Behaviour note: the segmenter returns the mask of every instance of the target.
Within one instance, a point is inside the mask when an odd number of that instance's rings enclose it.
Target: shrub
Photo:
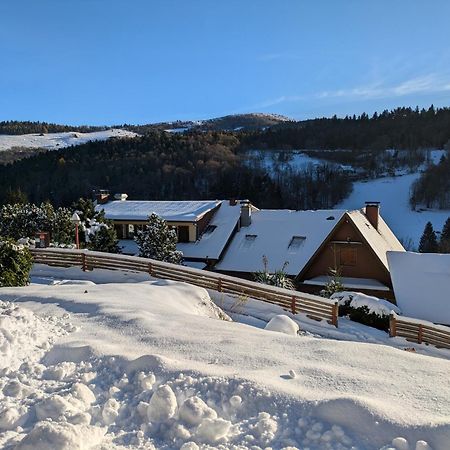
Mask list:
[[[21,245],[16,244],[13,240],[9,239],[0,238],[0,287],[6,287],[25,286],[29,281],[29,274],[33,263],[32,260],[32,256],[28,248]]]
[[[346,316],[351,320],[369,326],[385,331],[389,330],[389,315],[392,310],[400,314],[400,310],[393,304],[388,301],[356,292],[342,292],[332,294],[331,298],[338,300],[339,304],[339,316]]]
[[[285,262],[282,268],[272,273],[269,272],[268,265],[268,259],[264,254],[263,259],[263,270],[254,273],[254,280],[260,283],[279,287],[291,290],[295,290],[295,287],[292,281],[285,272],[286,267],[289,262]]]

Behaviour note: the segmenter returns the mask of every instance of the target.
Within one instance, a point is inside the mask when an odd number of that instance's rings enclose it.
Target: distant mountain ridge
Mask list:
[[[68,132],[75,132],[86,133],[102,131],[121,128],[141,134],[156,130],[177,131],[228,131],[251,130],[261,130],[276,125],[287,122],[293,121],[285,116],[275,114],[255,113],[249,113],[247,114],[237,114],[202,120],[194,120],[153,123],[139,125],[125,124],[109,126],[92,126],[86,125],[76,126],[36,121],[18,121],[14,120],[6,121],[0,121],[0,135],[46,134]]]
[[[288,122],[295,122],[291,119],[282,115],[261,113],[249,113],[245,114],[240,114],[228,115],[211,119],[165,122],[143,125],[124,125],[123,127],[131,131],[142,134],[151,131],[157,130],[161,131],[163,130],[171,132],[198,131],[250,131],[263,130],[273,126]]]

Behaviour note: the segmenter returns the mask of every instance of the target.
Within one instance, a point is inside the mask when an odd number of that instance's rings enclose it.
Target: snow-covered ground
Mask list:
[[[410,189],[413,182],[419,178],[420,173],[415,173],[394,177],[389,177],[366,181],[355,182],[353,186],[353,190],[349,197],[334,208],[339,209],[357,209],[363,207],[366,201],[381,201],[380,212],[383,218],[398,238],[408,246],[409,241],[413,247],[408,249],[417,249],[419,241],[424,229],[425,225],[428,221],[432,222],[434,229],[438,231],[442,230],[443,225],[448,217],[450,217],[450,210],[428,210],[420,209],[416,211],[411,210],[409,204]]]
[[[261,329],[272,318],[282,312],[274,306],[252,300],[235,299],[182,283],[148,279],[147,275],[97,270],[89,274],[76,269],[53,269],[38,265],[33,272],[33,284],[24,288],[1,288],[0,294],[0,448],[21,450],[132,449],[300,449],[446,449],[450,440],[450,412],[449,351],[437,351],[441,358],[430,356],[432,351],[424,346],[412,346],[426,355],[403,350],[411,344],[399,339],[389,340],[383,332],[349,324],[343,320],[339,329],[298,316],[293,317],[300,326],[300,335],[292,335]],[[210,295],[235,318],[255,326],[230,321],[212,301]],[[289,319],[272,320],[272,329],[283,329],[290,325]]]
[[[275,174],[277,170],[288,171],[294,172],[304,170],[312,166],[313,167],[325,165],[329,165],[343,170],[352,172],[354,171],[353,167],[328,161],[323,159],[310,157],[309,155],[300,150],[250,150],[245,153],[247,164],[252,165],[256,164],[259,165],[270,173]]]
[[[63,148],[74,145],[79,145],[90,141],[105,140],[115,137],[117,138],[134,137],[138,134],[122,129],[107,129],[109,130],[87,133],[73,132],[51,133],[42,135],[38,134],[12,135],[4,135],[0,134],[0,151],[8,150],[16,147],[31,148],[42,148],[50,150],[54,150]]]

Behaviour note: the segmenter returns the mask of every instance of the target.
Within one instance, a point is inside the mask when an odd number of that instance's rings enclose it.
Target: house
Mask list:
[[[299,290],[317,294],[330,279],[330,269],[336,269],[346,289],[356,290],[386,298],[394,299],[386,252],[391,250],[404,251],[403,247],[378,213],[381,206],[376,202],[368,202],[364,209],[352,211],[338,210],[299,211],[285,210],[259,210],[247,200],[179,201],[128,201],[126,194],[117,194],[111,202],[106,192],[97,198],[97,210],[103,210],[106,218],[113,221],[122,243],[131,243],[135,248],[128,253],[136,252],[137,248],[131,239],[145,225],[150,214],[155,213],[177,230],[178,240],[177,248],[183,252],[186,264],[253,280],[254,273],[263,269],[263,257],[267,258],[268,270],[272,272],[282,269],[295,281]]]
[[[254,272],[263,269],[263,256],[267,259],[268,269],[271,273],[284,267],[285,272],[296,281],[299,290],[312,293],[318,293],[330,279],[330,270],[335,269],[346,289],[355,290],[390,299],[394,299],[386,252],[392,250],[404,252],[404,248],[379,214],[379,202],[368,202],[364,209],[352,211],[336,210],[301,211],[279,210],[257,210],[252,214],[250,223],[238,231],[221,260],[215,265],[215,270],[227,274],[251,279]]]
[[[129,201],[126,194],[116,194],[111,202],[108,197],[102,194],[102,199],[97,199],[96,211],[103,210],[106,218],[113,221],[119,239],[133,239],[135,235],[146,223],[149,217],[153,212],[165,220],[169,226],[174,227],[177,231],[178,241],[183,243],[188,242],[195,242],[205,230],[215,212],[220,206],[220,201]]]
[[[125,248],[125,253],[135,253],[138,249],[132,240],[138,231],[142,230],[150,215],[154,213],[164,219],[169,226],[176,229],[178,238],[177,249],[183,252],[184,258],[188,265],[200,268],[211,267],[221,258],[229,242],[240,226],[242,211],[245,207],[242,202],[217,200],[199,201],[129,201],[126,194],[115,194],[114,200],[110,200],[109,195],[103,192],[97,196],[96,210],[104,212],[106,218],[113,221],[118,237]]]
[[[404,315],[445,325],[450,325],[450,254],[418,253],[389,251],[387,255],[396,301]]]

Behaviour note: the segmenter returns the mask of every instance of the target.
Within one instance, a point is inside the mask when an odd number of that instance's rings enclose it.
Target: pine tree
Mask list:
[[[105,224],[100,224],[97,228],[96,232],[90,235],[89,236],[89,241],[87,246],[90,250],[103,252],[114,253],[120,253],[117,236],[114,226]]]
[[[445,253],[450,253],[450,216],[446,221],[442,230],[441,235],[439,246],[440,252]]]
[[[182,262],[183,256],[182,252],[176,250],[177,239],[177,235],[175,230],[168,227],[165,221],[154,213],[149,216],[148,222],[143,231],[139,232],[135,239],[140,251],[140,256],[167,262],[178,264]]]
[[[439,249],[436,234],[430,221],[426,225],[419,244],[419,252],[424,253],[437,253]]]

